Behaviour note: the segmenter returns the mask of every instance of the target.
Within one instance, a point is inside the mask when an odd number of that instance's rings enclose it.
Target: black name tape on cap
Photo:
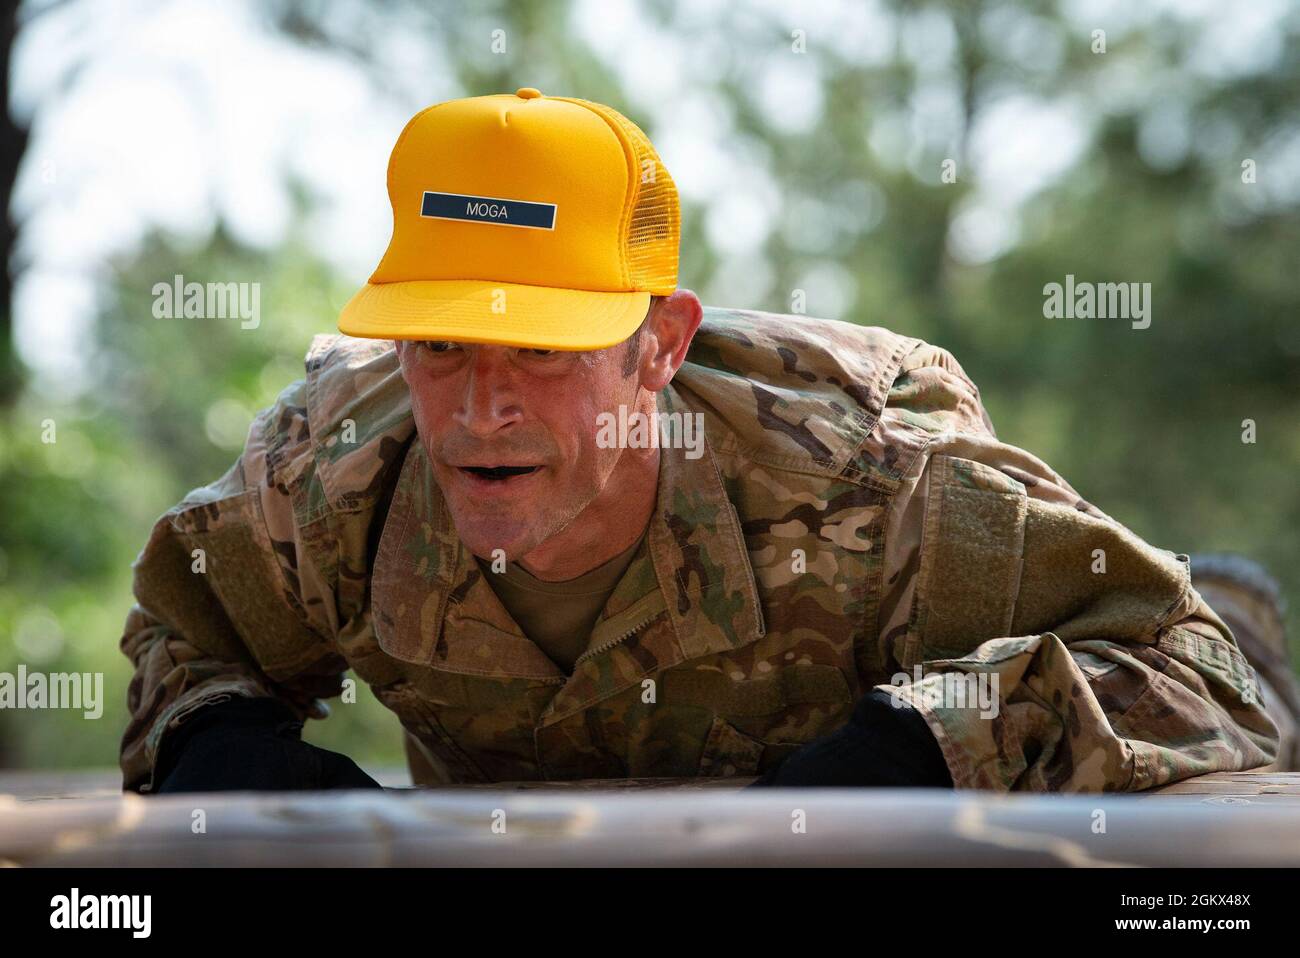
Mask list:
[[[550,230],[554,228],[557,204],[439,192],[424,191],[422,201],[421,216],[425,217],[449,219]]]

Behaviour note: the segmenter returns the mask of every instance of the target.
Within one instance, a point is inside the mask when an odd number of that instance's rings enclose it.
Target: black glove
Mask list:
[[[300,741],[302,724],[287,705],[275,699],[240,697],[202,708],[164,738],[155,767],[154,781],[162,784],[155,790],[160,793],[247,790],[265,791],[364,788],[382,788],[346,756]]]
[[[937,741],[921,714],[909,706],[895,708],[890,692],[876,689],[859,700],[849,722],[836,732],[802,746],[748,787],[879,786],[953,788],[953,783]]]

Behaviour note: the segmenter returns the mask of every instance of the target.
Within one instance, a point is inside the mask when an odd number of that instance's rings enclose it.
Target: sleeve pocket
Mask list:
[[[180,576],[206,576],[229,622],[244,646],[264,672],[275,680],[284,680],[319,659],[327,640],[308,626],[289,581],[298,576],[291,544],[283,550],[269,539],[257,489],[252,489],[238,495],[186,509],[175,516],[174,525],[190,548],[185,567],[175,571]],[[203,549],[204,572],[192,571],[193,549]]]
[[[901,663],[906,670],[921,661],[961,657],[989,638],[1011,636],[1024,556],[1027,501],[1024,485],[996,469],[972,460],[940,455],[933,458],[930,469],[914,618]]]
[[[1082,508],[1031,496],[1021,482],[985,463],[937,455],[931,465],[914,615],[903,657],[905,669],[921,661],[962,657],[991,638],[1055,634],[1066,646],[1085,640],[1127,641],[1151,644],[1183,600],[1190,582],[1186,558],[1151,546],[1120,523]]]

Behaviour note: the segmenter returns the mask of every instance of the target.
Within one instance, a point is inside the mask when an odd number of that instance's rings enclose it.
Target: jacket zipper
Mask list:
[[[602,653],[618,645],[654,620],[662,613],[662,609],[648,614],[634,626],[595,647],[586,651],[574,661],[574,667],[589,658]]]

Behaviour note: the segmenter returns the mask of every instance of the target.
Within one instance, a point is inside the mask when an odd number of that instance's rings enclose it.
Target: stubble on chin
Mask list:
[[[586,504],[567,503],[559,509],[553,505],[540,514],[510,517],[490,516],[476,510],[458,517],[459,510],[449,503],[449,512],[458,535],[467,548],[478,557],[490,561],[495,558],[493,552],[499,549],[508,562],[516,562],[528,555],[568,528],[582,512]]]
[[[516,561],[534,549],[554,532],[546,527],[551,524],[542,516],[507,516],[489,514],[474,506],[463,508],[449,501],[448,510],[454,528],[461,541],[472,553],[480,558],[490,561],[503,554],[507,561]]]

